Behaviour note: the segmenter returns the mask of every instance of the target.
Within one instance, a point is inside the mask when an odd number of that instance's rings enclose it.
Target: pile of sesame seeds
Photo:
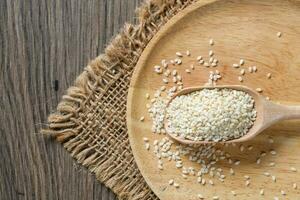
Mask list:
[[[205,89],[188,94],[175,97],[166,109],[166,124],[167,132],[172,134],[182,139],[197,141],[213,141],[215,142],[231,140],[244,136],[252,126],[256,118],[256,112],[254,108],[254,100],[250,95],[242,91],[224,88],[222,89]]]
[[[167,170],[165,166],[168,163],[173,163],[175,168],[177,168],[179,177],[172,177],[169,181],[165,183],[168,187],[174,187],[177,191],[182,187],[180,179],[191,179],[202,187],[212,186],[225,183],[228,176],[232,177],[241,175],[244,180],[244,187],[249,188],[253,187],[252,183],[253,177],[240,171],[238,166],[243,162],[230,153],[229,148],[236,148],[242,154],[257,151],[254,146],[250,145],[246,146],[242,144],[238,145],[234,143],[230,144],[213,144],[197,146],[179,144],[164,136],[166,132],[164,128],[164,120],[167,102],[176,92],[181,90],[184,86],[183,76],[178,72],[177,67],[184,68],[184,73],[191,74],[195,68],[202,66],[213,69],[209,72],[207,85],[216,85],[218,80],[222,79],[222,75],[217,68],[220,62],[216,57],[214,52],[211,49],[208,53],[209,57],[207,61],[201,56],[197,56],[195,60],[196,64],[192,65],[186,66],[184,62],[184,57],[192,57],[192,53],[188,50],[186,53],[176,52],[175,54],[176,58],[172,60],[162,60],[160,65],[154,66],[154,72],[162,77],[162,84],[153,95],[146,94],[146,99],[149,101],[146,106],[150,115],[152,122],[152,132],[157,135],[156,140],[150,141],[147,137],[143,138],[146,150],[154,154],[157,161],[157,169],[162,173]],[[274,184],[278,184],[278,180],[276,176],[272,171],[273,168],[277,167],[277,163],[271,159],[279,154],[272,147],[268,150],[260,151],[253,162],[262,170],[261,175]],[[258,67],[254,66],[245,67],[247,62],[241,58],[240,61],[232,65],[233,70],[240,70],[237,80],[242,83],[245,82],[243,77],[247,74],[258,73]],[[203,199],[223,199],[217,193],[212,196],[208,196],[198,193],[194,198]],[[274,194],[274,199],[279,199],[280,196],[285,197],[289,190],[283,187]],[[269,192],[266,188],[258,186],[257,195],[264,196]],[[238,189],[229,191],[233,198],[240,195]],[[229,167],[223,168],[217,167],[220,162],[228,163]],[[292,166],[287,170],[291,173],[297,173],[297,169]],[[296,182],[292,182],[290,187],[297,191],[298,187]],[[270,146],[274,144],[273,138],[269,137],[267,139]],[[273,78],[272,73],[267,73],[265,78],[269,79]],[[208,44],[212,47],[215,43],[212,38]],[[256,88],[257,92],[263,93],[263,88]],[[145,119],[143,115],[139,121],[144,122]],[[271,157],[270,161],[264,158],[267,156]]]

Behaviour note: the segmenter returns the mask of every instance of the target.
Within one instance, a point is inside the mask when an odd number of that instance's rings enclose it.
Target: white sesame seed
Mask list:
[[[276,196],[275,195],[274,200],[278,200],[280,199]]]
[[[268,172],[264,172],[264,175],[268,177],[270,176],[270,173]]]
[[[255,66],[252,67],[253,72],[257,72],[257,67]]]
[[[243,64],[244,66],[244,62],[245,63],[243,59],[241,59],[240,62],[241,67]]]
[[[284,197],[286,195],[285,191],[281,190],[281,193]]]
[[[161,86],[160,90],[163,91],[167,90],[166,89],[166,87],[165,86]]]
[[[250,178],[250,176],[246,175],[243,177],[247,180],[251,179]]]
[[[279,39],[282,35],[282,32],[277,32],[277,36]]]
[[[198,56],[197,59],[199,61],[203,59],[202,56]]]
[[[233,64],[232,67],[234,68],[238,68],[241,67],[237,64]]]
[[[291,167],[290,170],[293,172],[297,172],[297,169],[295,167]]]
[[[191,54],[189,50],[187,50],[186,53],[187,56],[190,56]]]
[[[233,169],[231,167],[230,169],[230,174],[233,175],[235,174]]]
[[[248,70],[251,74],[253,71],[252,67],[248,67]]]
[[[143,115],[140,119],[141,122],[143,122],[145,118]]]
[[[186,74],[187,73],[191,73],[191,71],[189,69],[185,69]]]
[[[206,62],[204,62],[204,66],[207,67],[211,66]]]
[[[150,94],[148,93],[147,92],[145,96],[147,100],[148,99],[150,98]]]
[[[248,145],[247,149],[249,150],[249,151],[253,149],[253,146],[252,145]]]
[[[261,189],[260,191],[260,195],[263,196],[264,194],[264,189]]]
[[[242,153],[243,152],[245,148],[244,145],[240,145],[239,149]]]
[[[275,166],[275,162],[270,162],[269,165],[270,166],[272,167]]]
[[[237,195],[235,191],[231,191],[232,195],[235,196]]]
[[[267,99],[269,102],[270,98],[271,97],[266,97],[266,101]]]
[[[217,63],[212,63],[211,65],[212,67],[216,67],[217,65]]]
[[[275,181],[276,183],[276,176],[271,176],[271,177],[274,183]]]
[[[149,142],[149,139],[146,137],[144,137],[143,140],[145,142]]]
[[[194,65],[192,65],[194,64],[190,65],[190,67],[193,71],[195,69]]]
[[[295,183],[293,183],[293,189],[297,189],[297,184]]]
[[[199,194],[197,195],[198,199],[202,199],[200,200],[204,199],[203,195],[201,194]]]
[[[276,155],[278,153],[274,150],[270,150],[270,154],[272,155]]]
[[[172,80],[175,84],[177,81],[177,80],[176,76],[172,78]]]
[[[177,70],[173,70],[172,73],[173,76],[176,76],[177,74]]]
[[[174,180],[172,179],[170,179],[168,183],[170,184],[168,185],[173,185],[174,184]]]
[[[209,180],[209,184],[212,185],[214,185],[214,182],[211,180]]]
[[[256,164],[260,165],[259,164],[261,163],[261,159],[259,157],[256,161]]]
[[[245,69],[241,69],[240,74],[243,75],[245,74]]]
[[[238,80],[241,82],[243,82],[243,78],[240,76],[238,76]]]
[[[272,137],[269,137],[268,139],[269,143],[274,143],[274,141]]]
[[[199,64],[204,64],[204,60],[199,60]]]
[[[236,165],[239,165],[240,163],[240,161],[238,160],[237,161],[236,160],[234,164]]]
[[[147,143],[145,145],[146,150],[149,150],[150,149],[150,145],[151,144]]]
[[[256,88],[256,91],[260,93],[263,91],[261,88]]]
[[[219,200],[219,196],[213,196],[213,200]]]
[[[268,72],[267,77],[269,80],[272,76],[272,74],[270,73],[269,74]]]
[[[246,186],[248,187],[250,185],[250,181],[248,179],[245,183]]]
[[[174,187],[177,188],[179,188],[179,184],[178,183],[174,183]]]
[[[182,64],[182,60],[180,59],[176,59],[175,61],[177,65],[181,65]]]
[[[214,41],[215,40],[211,39],[210,38],[209,43],[212,47],[214,45]]]
[[[183,57],[182,53],[178,52],[176,52],[176,55],[179,57]]]
[[[209,52],[209,56],[211,57],[215,54],[214,53],[211,49]]]
[[[168,79],[164,78],[163,81],[165,84],[168,84]]]

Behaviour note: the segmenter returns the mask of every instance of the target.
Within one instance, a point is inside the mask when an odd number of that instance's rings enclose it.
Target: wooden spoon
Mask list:
[[[267,100],[261,95],[254,90],[244,86],[236,85],[224,85],[222,86],[214,86],[194,87],[186,88],[177,93],[171,98],[167,104],[167,107],[172,100],[178,96],[187,94],[204,89],[211,89],[218,88],[220,89],[225,88],[243,91],[247,93],[252,96],[255,101],[255,108],[257,112],[257,116],[253,126],[249,130],[247,134],[239,138],[231,140],[225,141],[219,141],[222,143],[243,142],[251,139],[260,133],[264,130],[277,122],[282,120],[295,119],[300,119],[300,106],[295,106],[281,105]],[[183,139],[179,138],[174,135],[167,132],[170,137],[182,143],[187,144],[199,144],[216,143],[212,141],[195,141]],[[165,127],[166,129],[166,122]]]

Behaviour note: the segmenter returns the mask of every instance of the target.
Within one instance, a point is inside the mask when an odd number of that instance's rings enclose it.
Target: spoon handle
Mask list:
[[[280,113],[280,116],[281,120],[298,119],[300,119],[300,106],[294,105],[278,105]]]

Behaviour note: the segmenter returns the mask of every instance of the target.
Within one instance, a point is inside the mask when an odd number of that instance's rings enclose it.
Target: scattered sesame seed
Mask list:
[[[202,56],[198,56],[197,59],[199,61],[203,59],[203,57]]]
[[[277,36],[279,39],[282,35],[282,32],[277,32]]]
[[[269,80],[272,76],[272,74],[270,73],[269,74],[268,72],[267,77]]]
[[[231,191],[232,195],[235,196],[237,195],[235,191]]]
[[[173,184],[175,188],[179,188],[179,184],[177,183],[175,183]]]
[[[147,100],[148,99],[150,98],[150,94],[148,93],[147,92],[145,96]]]
[[[253,72],[253,68],[252,67],[248,67],[248,70],[251,74]]]
[[[240,73],[241,75],[245,75],[245,69],[241,69]]]
[[[165,84],[168,84],[168,79],[164,78],[163,81]]]
[[[269,165],[270,166],[272,167],[275,166],[275,162],[270,162]]]
[[[244,65],[245,61],[242,59],[241,58],[240,63],[241,66]]]
[[[238,160],[237,161],[236,160],[234,164],[236,165],[239,165],[240,163],[240,161]]]
[[[256,88],[256,91],[260,93],[263,91],[261,88]]]
[[[194,65],[192,65],[194,64],[190,65],[190,67],[193,71],[195,69]]]
[[[250,178],[250,176],[246,175],[243,177],[247,180],[251,179]]]
[[[209,43],[212,47],[214,45],[214,41],[215,40],[211,39],[210,38]]]
[[[286,195],[285,191],[281,190],[281,193],[284,197]]]
[[[143,122],[145,118],[143,115],[140,119],[141,122]]]
[[[209,52],[209,56],[211,57],[215,54],[214,53],[211,49]]]
[[[249,150],[249,151],[253,149],[253,146],[252,145],[248,145],[247,149]]]
[[[204,199],[203,195],[201,194],[199,194],[197,195],[198,199],[202,199],[200,200]]]
[[[278,200],[280,199],[276,196],[275,195],[274,200]]]
[[[239,149],[242,153],[243,152],[245,148],[244,145],[240,145]]]
[[[266,97],[266,101],[267,99],[269,102],[270,98],[271,97]]]
[[[248,187],[250,185],[250,181],[248,179],[245,183],[246,186]]]
[[[161,86],[160,90],[163,91],[167,90],[166,89],[166,87],[165,86]]]
[[[297,172],[297,169],[295,167],[291,167],[290,170],[293,172]]]
[[[187,50],[186,53],[187,56],[190,56],[191,54],[189,50]]]
[[[213,200],[219,200],[219,196],[213,196]]]
[[[261,189],[260,191],[260,195],[263,196],[264,194],[264,189]]]
[[[182,53],[178,52],[176,52],[176,55],[179,57],[183,57]]]
[[[293,183],[293,189],[297,189],[297,184],[295,183]]]
[[[151,144],[147,143],[145,145],[146,150],[149,150],[150,149],[150,145]]]
[[[270,150],[270,154],[272,155],[276,155],[278,153],[274,150]]]
[[[256,164],[260,165],[259,164],[261,163],[261,159],[259,157],[256,161]]]
[[[214,185],[214,182],[211,180],[209,180],[209,184],[212,185]]]
[[[191,71],[189,69],[185,69],[186,74],[187,73],[191,73]]]
[[[272,137],[269,137],[268,139],[269,143],[274,143],[274,141]]]
[[[276,176],[271,176],[271,177],[274,183],[275,181],[276,183]]]
[[[144,137],[143,140],[145,142],[149,142],[149,139],[146,137]]]
[[[264,172],[264,175],[268,177],[270,176],[270,173],[268,172]]]
[[[238,68],[241,67],[237,64],[233,64],[232,67],[234,68]]]
[[[233,175],[235,174],[233,169],[231,167],[230,169],[230,174]]]
[[[211,66],[206,62],[204,62],[204,66],[207,67]]]
[[[169,185],[173,185],[174,184],[174,180],[172,179],[170,179],[168,183]]]
[[[212,67],[216,67],[217,65],[217,63],[212,63],[211,65]]]
[[[243,78],[240,76],[238,76],[238,80],[241,82],[243,82]]]
[[[201,64],[204,64],[204,60],[199,60],[200,65]]]
[[[255,66],[252,67],[253,72],[257,72],[257,67]]]

